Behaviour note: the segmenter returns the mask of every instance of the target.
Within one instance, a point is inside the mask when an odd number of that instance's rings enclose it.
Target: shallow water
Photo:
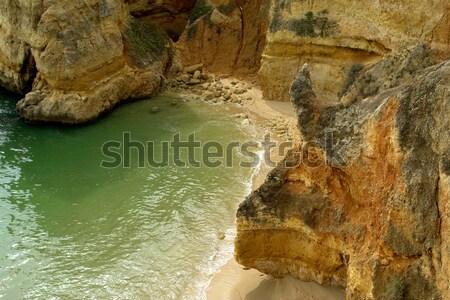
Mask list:
[[[253,169],[236,167],[230,168],[180,168],[172,165],[164,168],[138,168],[135,162],[131,168],[106,169],[99,166],[104,157],[101,152],[101,145],[108,140],[121,140],[123,132],[130,132],[134,140],[159,142],[169,140],[179,131],[183,140],[192,131],[200,141],[216,140],[224,144],[233,140],[243,141],[256,133],[247,128],[241,128],[231,116],[223,113],[224,107],[193,103],[171,106],[169,95],[121,106],[106,117],[91,125],[74,127],[38,126],[26,124],[14,113],[14,97],[1,93],[0,101],[0,298],[7,299],[200,299],[213,273],[231,255],[230,242],[218,240],[216,233],[224,231],[232,232],[235,210],[249,190]],[[162,109],[157,115],[148,113],[154,105]]]

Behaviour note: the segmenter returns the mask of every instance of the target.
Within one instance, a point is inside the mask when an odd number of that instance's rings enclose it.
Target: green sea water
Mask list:
[[[249,191],[251,178],[255,170],[250,168],[196,168],[190,167],[138,168],[136,162],[129,168],[106,169],[99,166],[104,157],[101,151],[102,144],[109,140],[121,140],[124,132],[130,132],[134,140],[159,142],[169,140],[179,132],[182,139],[194,131],[199,141],[216,141],[223,143],[247,140],[256,133],[251,127],[241,127],[231,115],[223,112],[227,108],[199,103],[187,103],[176,106],[169,105],[172,100],[168,95],[124,105],[92,125],[73,127],[30,125],[19,118],[14,110],[16,97],[0,92],[0,299],[201,299],[212,276],[231,255],[235,209]],[[226,240],[217,239],[217,232],[227,232]],[[162,112],[155,114],[149,113],[153,106],[159,106]]]

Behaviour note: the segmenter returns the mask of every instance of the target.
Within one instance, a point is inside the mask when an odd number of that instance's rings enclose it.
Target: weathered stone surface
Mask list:
[[[30,120],[77,122],[94,118],[101,111],[109,109],[120,99],[145,97],[153,94],[171,62],[179,71],[181,62],[187,66],[203,63],[207,72],[236,74],[255,74],[258,70],[265,99],[287,101],[290,84],[303,63],[308,62],[311,78],[315,84],[315,92],[322,101],[330,104],[338,102],[345,103],[353,101],[355,91],[361,96],[375,94],[379,88],[388,88],[399,84],[397,76],[410,77],[408,66],[420,66],[420,62],[413,59],[421,57],[420,49],[405,66],[401,66],[402,74],[394,72],[387,78],[360,87],[364,92],[347,90],[362,68],[370,68],[383,58],[421,40],[427,44],[427,53],[438,59],[449,57],[450,7],[448,1],[398,1],[394,3],[374,1],[274,1],[264,0],[248,1],[208,0],[190,1],[103,0],[77,1],[7,0],[0,4],[0,33],[3,37],[0,43],[0,85],[12,91],[23,93],[30,91],[32,87],[41,89],[45,99],[42,103],[42,109],[23,103],[18,109]],[[177,45],[180,56],[168,49],[161,54],[156,48],[160,42],[152,43],[143,40],[144,34],[130,34],[138,39],[129,36],[131,23],[135,33],[152,31],[142,23],[157,25],[164,28],[175,41],[183,33]],[[103,93],[98,90],[109,84],[122,87],[112,93],[109,99],[103,99]],[[90,104],[86,105],[77,104],[78,94]],[[130,14],[143,22],[130,21]],[[145,47],[152,49],[152,54],[146,53]],[[81,112],[84,106],[90,112]],[[74,119],[68,115],[81,115]],[[55,113],[62,109],[71,111]],[[165,48],[171,48],[168,40]],[[372,73],[365,79],[370,81]]]
[[[377,62],[390,53],[395,52],[416,43],[418,39],[426,41],[432,48],[437,57],[450,56],[450,4],[447,0],[429,1],[378,1],[374,0],[364,1],[350,0],[326,1],[322,0],[308,1],[272,1],[270,23],[266,46],[262,55],[260,79],[264,95],[268,100],[289,101],[288,95],[290,84],[304,63],[309,63],[312,79],[315,84],[317,96],[331,103],[337,102],[347,74],[354,64],[370,65]]]
[[[194,7],[196,0],[182,0],[184,1],[176,0],[126,0],[131,14],[141,21],[154,24],[162,27],[173,40],[177,41],[185,29],[188,22],[189,15],[191,10]]]
[[[200,70],[196,70],[193,75],[193,79],[200,79],[202,74]]]
[[[121,100],[148,97],[158,92],[162,76],[169,67],[171,42],[163,32],[151,25],[146,25],[129,16],[127,5],[121,0],[63,1],[5,1],[0,4],[0,34],[5,37],[0,42],[0,84],[10,90],[20,93],[26,93],[32,90],[40,90],[39,102],[34,95],[26,97],[18,103],[17,108],[21,115],[31,121],[45,121],[69,123],[81,123],[95,119],[99,114],[110,109]]]
[[[373,95],[367,95],[360,88],[370,74],[376,87],[382,81],[389,65],[401,75],[403,66],[416,65],[410,61],[423,46],[419,45],[406,53],[386,59],[363,71],[350,87],[354,92],[352,102],[329,104],[314,93],[307,66],[300,71],[291,88],[291,96],[299,117],[299,127],[303,137],[302,146],[290,153],[280,165],[270,173],[265,183],[242,203],[237,214],[236,259],[243,265],[276,276],[292,275],[302,279],[318,281],[325,284],[346,286],[347,299],[450,299],[449,245],[450,237],[449,198],[450,149],[450,60],[411,72],[410,76],[398,76],[398,83],[391,85],[381,85]],[[328,132],[333,131],[333,139],[329,139]]]
[[[235,1],[223,0],[198,0],[191,16],[190,23],[177,44],[177,49],[180,51],[184,66],[200,63],[204,63],[206,70],[213,73],[240,74],[247,74],[256,73],[260,66],[261,54],[264,48],[270,7],[270,0]]]
[[[203,69],[204,65],[201,63],[199,64],[192,65],[190,66],[186,66],[183,71],[185,72],[183,73],[187,73],[192,74],[196,72],[197,71],[201,71]]]

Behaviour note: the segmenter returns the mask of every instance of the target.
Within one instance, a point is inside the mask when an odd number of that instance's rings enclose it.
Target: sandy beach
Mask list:
[[[316,300],[345,299],[344,289],[324,287],[314,282],[304,282],[289,276],[281,279],[275,279],[256,270],[252,269],[246,270],[233,259],[223,266],[219,274],[214,276],[206,293],[208,300],[305,300]]]

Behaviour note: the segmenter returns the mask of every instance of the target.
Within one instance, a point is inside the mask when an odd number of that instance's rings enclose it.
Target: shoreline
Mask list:
[[[315,282],[305,282],[290,276],[280,279],[276,279],[257,270],[245,268],[237,263],[234,256],[221,266],[219,272],[213,275],[204,293],[207,300],[284,300],[300,300],[309,299],[313,300],[332,299],[345,299],[345,290],[340,288],[325,287]],[[245,94],[246,100],[238,103],[234,106],[236,110],[245,113],[250,123],[260,129],[271,134],[272,138],[278,142],[291,141],[297,144],[300,139],[294,110],[290,102],[264,101],[259,87],[255,82],[228,77],[224,78],[219,77],[223,86],[231,87],[238,82],[243,82],[243,86],[249,87]],[[265,180],[272,168],[261,162],[259,169],[255,171],[251,184],[251,192],[259,187]],[[192,92],[189,87],[182,92],[193,96],[193,99],[204,101],[204,95]],[[277,163],[285,158],[272,151],[271,156],[272,160]],[[234,241],[232,246],[234,250]]]

